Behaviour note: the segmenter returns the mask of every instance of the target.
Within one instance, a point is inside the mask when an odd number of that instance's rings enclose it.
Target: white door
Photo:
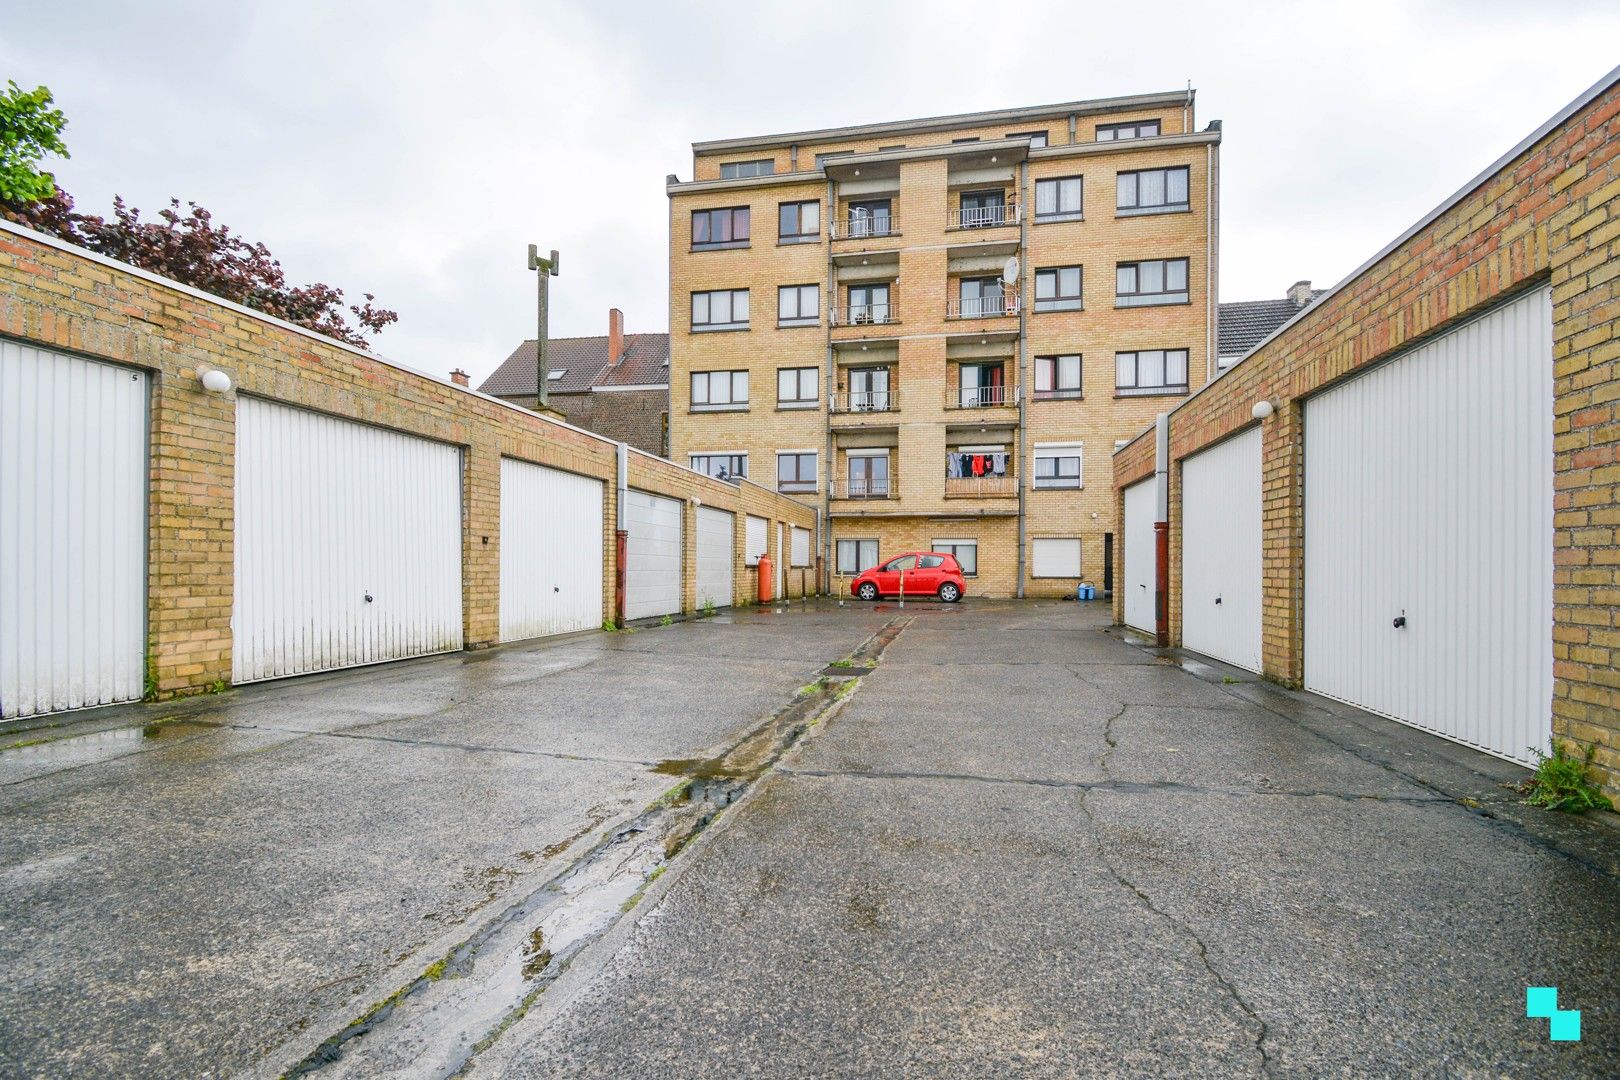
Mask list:
[[[144,686],[148,460],[148,377],[142,372],[10,342],[0,342],[0,720],[141,698]]]
[[[1305,545],[1304,680],[1308,688],[1512,760],[1530,762],[1529,746],[1545,749],[1551,731],[1553,466],[1551,309],[1547,291],[1538,290],[1307,402],[1305,410]]]
[[[1123,612],[1126,625],[1150,633],[1156,632],[1156,543],[1154,525],[1157,508],[1157,478],[1149,478],[1124,489],[1124,526],[1123,530],[1124,582]]]
[[[233,680],[239,683],[460,649],[462,642],[461,451],[456,447],[246,395],[238,399],[235,483],[235,588],[233,614]]]
[[[1186,648],[1253,671],[1261,671],[1261,596],[1262,572],[1261,431],[1256,426],[1185,459],[1182,464],[1182,644]]]
[[[745,565],[756,566],[761,555],[767,552],[767,533],[768,521],[764,518],[745,514]]]
[[[775,584],[773,599],[781,599],[785,592],[784,586],[786,567],[788,555],[784,545],[784,531],[782,523],[778,522],[775,527],[775,549],[776,555],[774,568]]]
[[[507,641],[599,628],[603,618],[604,483],[600,480],[511,458],[501,460],[500,523],[500,637]]]
[[[679,500],[660,497],[630,490],[626,495],[626,620],[678,613],[681,606],[682,548],[682,504]]]
[[[734,603],[735,517],[732,513],[708,507],[699,506],[696,515],[696,570],[698,606],[728,607]]]

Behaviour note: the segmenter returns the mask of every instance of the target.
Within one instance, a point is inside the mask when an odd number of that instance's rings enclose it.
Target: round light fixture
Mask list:
[[[208,368],[199,370],[200,380],[204,389],[215,394],[225,394],[232,388],[233,383],[229,375],[219,369]]]
[[[1263,420],[1271,416],[1275,409],[1269,400],[1261,400],[1254,405],[1251,411],[1253,417],[1258,420]]]

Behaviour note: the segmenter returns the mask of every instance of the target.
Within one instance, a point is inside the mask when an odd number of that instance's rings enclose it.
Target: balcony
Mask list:
[[[1015,202],[1010,204],[975,207],[962,207],[948,211],[947,229],[979,229],[1018,225],[1021,221],[1021,206]]]
[[[945,481],[945,497],[950,498],[1000,498],[1017,497],[1017,480],[1015,476],[947,477]]]
[[[1015,293],[1007,295],[995,295],[979,297],[961,297],[947,300],[945,317],[950,320],[985,319],[1015,317],[1019,314],[1021,301],[1020,296]]]
[[[876,500],[895,499],[899,497],[897,482],[891,478],[849,478],[851,479],[833,479],[830,484],[830,498],[842,500]]]
[[[879,414],[897,412],[900,408],[900,396],[898,390],[875,390],[871,391],[837,392],[829,396],[830,409],[833,414],[852,415]]]
[[[855,215],[829,219],[828,225],[830,238],[834,240],[863,239],[891,237],[900,235],[900,221],[897,215],[891,214],[875,216],[867,215]]]
[[[845,326],[885,326],[897,324],[901,321],[897,303],[887,302],[885,303],[853,304],[840,307],[834,307],[831,312],[832,325],[836,327]]]
[[[962,387],[946,389],[943,396],[943,405],[946,410],[992,408],[1017,405],[1019,394],[1017,386],[983,386],[981,387]]]

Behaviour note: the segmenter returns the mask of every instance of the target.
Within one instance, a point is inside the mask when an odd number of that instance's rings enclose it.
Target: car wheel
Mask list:
[[[869,601],[877,600],[878,594],[874,584],[870,582],[865,582],[859,588],[857,594],[862,600]]]
[[[960,598],[961,592],[958,586],[951,582],[947,582],[940,586],[938,595],[941,600],[946,603],[956,603]]]

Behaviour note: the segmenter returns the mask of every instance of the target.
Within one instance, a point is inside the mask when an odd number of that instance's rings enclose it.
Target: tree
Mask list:
[[[53,96],[46,87],[41,86],[32,91],[24,91],[13,81],[8,80],[8,89],[0,95],[0,203],[24,203],[49,198],[57,191],[52,174],[39,170],[38,163],[47,154],[65,158],[69,156],[60,134],[67,120],[60,110],[52,108]]]
[[[68,156],[59,135],[65,121],[59,110],[45,110],[53,98],[44,86],[25,94],[13,83],[9,94],[0,96],[0,185],[0,216],[108,257],[191,286],[361,348],[370,348],[362,330],[375,334],[398,319],[396,312],[374,306],[374,295],[365,292],[363,305],[344,304],[344,291],[322,283],[290,287],[280,264],[263,244],[244,240],[213,220],[211,213],[196,203],[172,199],[155,221],[142,221],[140,212],[115,195],[112,219],[77,212],[72,196],[57,188],[51,175],[37,170],[37,163],[45,152]],[[351,312],[359,326],[351,326],[347,317]]]

